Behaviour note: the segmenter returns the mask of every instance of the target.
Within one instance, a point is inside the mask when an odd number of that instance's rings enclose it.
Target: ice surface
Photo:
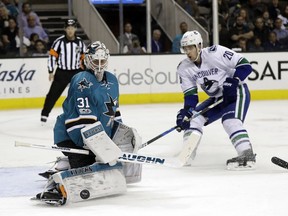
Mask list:
[[[87,215],[107,216],[124,215],[196,216],[212,216],[283,216],[288,214],[287,196],[288,192],[288,171],[275,165],[270,162],[272,155],[288,160],[288,100],[281,101],[252,101],[245,124],[257,155],[257,169],[253,171],[226,171],[225,164],[227,159],[236,156],[236,152],[232,146],[219,121],[204,128],[204,134],[192,167],[184,167],[179,169],[149,165],[144,165],[142,182],[128,186],[127,194],[98,199],[80,203],[70,204],[60,207],[55,207],[28,200],[37,192],[41,192],[45,182],[36,174],[51,166],[56,157],[62,154],[59,152],[13,146],[15,141],[29,142],[49,145],[53,144],[53,126],[57,115],[61,113],[61,108],[53,109],[46,125],[40,126],[40,109],[0,111],[0,185],[0,216],[35,215],[39,216],[66,215],[72,216]],[[121,112],[125,123],[136,128],[145,142],[175,125],[175,115],[182,104],[150,104],[148,105],[129,105],[121,106]],[[172,156],[178,152],[182,145],[182,134],[174,131],[142,149],[142,153],[161,156]]]

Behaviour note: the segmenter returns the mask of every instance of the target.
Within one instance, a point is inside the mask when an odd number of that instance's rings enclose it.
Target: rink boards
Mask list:
[[[183,102],[183,97],[178,78],[176,74],[176,68],[180,61],[185,58],[185,55],[179,54],[150,55],[112,55],[109,61],[108,70],[116,75],[119,81],[120,87],[120,104],[166,103]],[[35,108],[43,107],[44,100],[50,86],[48,79],[47,64],[47,57],[41,57],[37,58],[1,59],[0,66],[0,109]],[[244,56],[249,60],[253,67],[253,71],[248,78],[247,82],[251,91],[251,96],[252,100],[288,99],[288,67],[287,52],[280,52],[276,53],[244,53]],[[56,106],[60,106],[65,98],[67,91],[66,89],[62,96],[58,101]],[[199,91],[200,101],[207,97],[204,93]]]

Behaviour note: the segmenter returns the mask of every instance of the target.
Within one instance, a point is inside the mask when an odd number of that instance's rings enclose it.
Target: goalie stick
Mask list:
[[[282,159],[275,156],[271,158],[271,162],[285,169],[288,169],[288,162]]]
[[[137,154],[125,152],[122,152],[122,154],[117,160],[117,161],[133,163],[145,164],[149,164],[162,165],[169,167],[178,168],[184,166],[185,162],[186,162],[186,158],[183,158],[183,156],[179,154],[178,156],[172,157],[161,157],[153,156],[149,155],[149,156],[141,154]],[[58,151],[72,153],[89,155],[90,154],[94,154],[88,150],[82,149],[78,149],[63,147],[54,146],[50,146],[38,144],[27,143],[16,141],[15,142],[15,147],[27,147]]]

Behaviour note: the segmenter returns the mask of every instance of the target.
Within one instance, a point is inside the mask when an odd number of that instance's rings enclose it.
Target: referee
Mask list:
[[[44,123],[46,122],[49,115],[56,102],[59,98],[67,86],[70,82],[72,77],[81,70],[81,61],[84,57],[84,54],[86,47],[81,38],[76,36],[77,25],[76,21],[72,19],[67,19],[64,26],[65,34],[57,38],[53,43],[50,50],[48,59],[48,63],[49,81],[52,81],[49,91],[45,99],[44,106],[41,112],[41,122]],[[55,75],[53,73],[56,68]]]

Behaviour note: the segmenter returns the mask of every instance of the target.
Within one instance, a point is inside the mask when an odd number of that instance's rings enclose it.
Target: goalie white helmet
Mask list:
[[[98,81],[101,81],[103,78],[104,71],[106,70],[108,63],[109,54],[109,50],[106,48],[105,44],[99,41],[95,41],[97,42],[94,42],[88,46],[85,52],[84,63],[87,68],[93,71]]]
[[[197,61],[198,58],[202,48],[203,48],[203,40],[201,34],[197,31],[193,30],[195,31],[187,31],[183,36],[180,43],[181,43],[181,52],[187,54],[191,49],[188,48],[194,45],[196,47],[197,51],[197,56],[195,60],[193,61]]]

